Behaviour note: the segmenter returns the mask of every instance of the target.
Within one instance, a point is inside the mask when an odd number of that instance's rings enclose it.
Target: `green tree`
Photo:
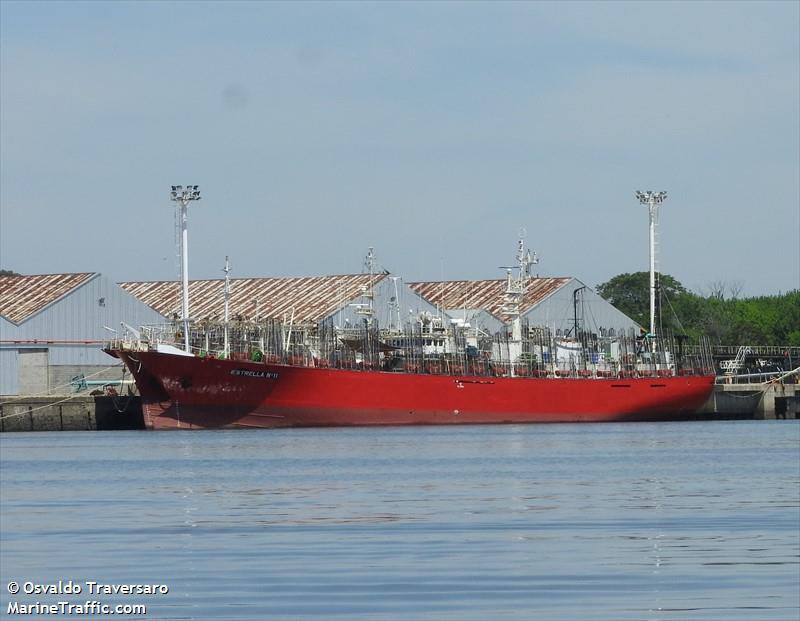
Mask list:
[[[15,272],[10,270],[0,269],[0,276],[21,276],[21,274]]]
[[[662,296],[661,309],[661,324],[664,329],[687,334],[693,339],[702,335],[707,336],[715,343],[730,345],[774,345],[779,346],[800,345],[800,289],[784,294],[741,299],[737,297],[738,289],[718,282],[705,297],[686,290],[680,282],[665,273],[660,278]],[[638,272],[631,274],[621,274],[598,286],[598,293],[617,308],[642,325],[647,326],[649,322],[649,272]],[[734,296],[727,299],[724,293],[730,287]]]
[[[600,295],[621,311],[643,326],[649,326],[650,293],[649,288],[649,272],[637,272],[621,274],[598,286],[597,290]],[[660,290],[673,305],[687,291],[681,283],[668,274],[661,274],[659,280]],[[667,306],[665,301],[662,306]]]
[[[776,336],[780,344],[796,346],[800,346],[800,290],[795,290],[784,295],[778,304],[776,328]]]

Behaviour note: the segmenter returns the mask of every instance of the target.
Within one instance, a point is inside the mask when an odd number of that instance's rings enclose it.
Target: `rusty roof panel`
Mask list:
[[[31,275],[27,276],[0,276],[0,315],[14,323],[19,324],[97,275],[96,273],[69,273],[65,274]]]
[[[332,314],[346,304],[359,297],[364,289],[370,286],[370,274],[333,276],[268,278],[242,278],[230,280],[229,314],[231,318],[251,319],[262,318],[281,318],[294,314],[294,321],[319,321]],[[173,281],[152,282],[124,282],[119,285],[132,295],[166,317],[180,316],[180,284]],[[189,285],[190,315],[195,320],[222,319],[224,315],[224,279],[190,281]],[[376,274],[371,277],[373,287],[384,278],[386,274]]]
[[[463,308],[481,308],[507,322],[508,318],[502,311],[506,282],[505,278],[492,280],[473,280],[418,282],[407,283],[410,288],[433,304],[447,310]],[[570,281],[572,278],[535,278],[527,279],[521,311],[524,315],[533,307]]]

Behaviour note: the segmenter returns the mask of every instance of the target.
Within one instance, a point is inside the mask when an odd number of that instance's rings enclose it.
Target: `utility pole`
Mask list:
[[[190,354],[189,321],[188,263],[188,212],[187,207],[190,201],[200,200],[199,185],[189,185],[185,187],[179,185],[171,187],[170,199],[175,202],[179,211],[179,219],[181,230],[180,244],[181,258],[182,293],[182,314],[184,337],[184,350]]]
[[[225,273],[224,294],[224,335],[223,356],[227,359],[229,355],[229,309],[230,287],[230,280],[229,275],[230,271],[229,262],[229,257],[225,256],[225,266],[222,271]]]
[[[655,319],[656,311],[656,229],[658,209],[668,196],[666,191],[657,192],[649,191],[637,191],[636,196],[642,205],[648,205],[649,213],[649,233],[650,265],[650,335],[655,338],[656,332],[656,323]]]

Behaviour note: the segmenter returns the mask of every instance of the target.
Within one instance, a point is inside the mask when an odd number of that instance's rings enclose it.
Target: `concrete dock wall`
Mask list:
[[[756,411],[756,418],[761,419],[772,419],[776,418],[795,419],[800,418],[800,392],[797,384],[789,384],[777,383],[770,386],[763,394],[762,398]]]
[[[703,415],[717,416],[721,418],[729,417],[759,419],[774,419],[779,418],[796,419],[800,418],[800,387],[796,384],[786,384],[778,383],[767,385],[759,383],[744,384],[717,384],[709,400],[701,411]]]
[[[0,398],[0,431],[59,431],[82,430],[144,429],[140,397],[136,396],[113,397],[105,396],[56,397]]]

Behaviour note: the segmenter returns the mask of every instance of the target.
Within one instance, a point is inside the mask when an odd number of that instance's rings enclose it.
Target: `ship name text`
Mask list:
[[[230,372],[233,376],[257,378],[268,379],[276,379],[280,376],[278,373],[260,370],[240,369],[235,369]]]

